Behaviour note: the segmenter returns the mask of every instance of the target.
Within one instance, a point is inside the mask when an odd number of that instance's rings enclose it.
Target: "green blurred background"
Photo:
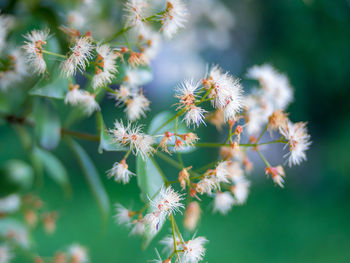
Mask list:
[[[262,166],[258,165],[252,175],[251,192],[246,205],[234,208],[227,216],[212,215],[209,200],[205,199],[202,205],[203,215],[197,232],[210,240],[204,262],[350,262],[350,159],[348,151],[350,144],[349,78],[350,74],[350,2],[345,0],[332,1],[328,0],[266,0],[226,1],[226,6],[234,13],[236,23],[232,33],[232,44],[223,50],[203,53],[203,58],[210,63],[217,63],[243,78],[247,68],[255,64],[270,62],[279,70],[287,73],[295,90],[295,101],[290,107],[290,116],[293,121],[307,120],[313,143],[308,153],[308,160],[299,167],[288,168],[285,189],[275,188],[270,179],[266,181]],[[33,239],[40,255],[49,256],[73,242],[78,242],[88,247],[92,262],[110,262],[131,263],[143,262],[155,258],[154,246],[161,248],[155,240],[147,250],[141,251],[141,238],[130,236],[126,228],[115,224],[111,217],[107,226],[103,228],[98,209],[74,157],[63,143],[54,151],[66,166],[72,182],[73,194],[71,198],[64,198],[61,189],[46,177],[44,186],[39,190],[40,196],[49,208],[59,211],[56,234],[48,237],[40,228],[34,231]],[[92,142],[81,142],[96,164],[112,203],[118,202],[140,208],[136,180],[125,186],[107,180],[104,174],[122,155],[117,153],[97,154],[97,144]],[[27,160],[26,155],[11,127],[1,125],[0,130],[0,163],[13,158]],[[199,166],[207,161],[215,160],[217,153],[213,151],[199,151],[184,160],[187,165]],[[110,127],[120,110],[114,108],[111,102],[106,100],[103,106],[106,122]],[[173,100],[169,91],[168,100],[152,101],[152,115],[166,108]],[[74,126],[76,130],[94,132],[94,118]],[[214,128],[199,132],[205,137],[220,140]],[[13,12],[12,1],[2,1],[0,8]],[[173,89],[169,87],[148,87],[148,93],[156,99],[152,89]],[[169,176],[176,177],[176,171],[169,170]],[[27,262],[18,257],[14,262]],[[164,235],[170,226],[163,228]],[[130,163],[132,171],[136,167]]]

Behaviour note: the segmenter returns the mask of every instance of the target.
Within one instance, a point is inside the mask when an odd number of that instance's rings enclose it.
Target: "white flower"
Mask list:
[[[170,185],[166,190],[163,186],[155,199],[150,201],[151,205],[155,211],[156,210],[157,210],[161,212],[164,212],[169,215],[176,212],[179,212],[181,208],[185,208],[181,202],[183,199],[182,195],[174,191]]]
[[[49,35],[49,30],[42,30],[44,31],[37,30],[33,30],[29,33],[27,33],[24,37],[29,41],[25,41],[25,45],[22,47],[25,51],[27,55],[26,59],[28,63],[33,69],[35,74],[36,73],[41,74],[45,72],[46,70],[46,63],[43,57],[42,49],[43,47],[47,42],[46,42]]]
[[[70,246],[68,250],[70,255],[72,259],[72,262],[80,263],[84,263],[89,261],[86,248],[82,246],[77,244],[74,244]]]
[[[242,168],[241,163],[237,161],[228,161],[227,164],[227,173],[228,171],[227,177],[231,180],[233,181],[235,177],[242,177],[244,173],[243,169]]]
[[[96,101],[95,98],[95,94],[90,94],[89,92],[85,91],[79,101],[78,104],[82,106],[85,113],[89,116],[94,112],[100,110],[100,106],[99,105]]]
[[[164,252],[171,253],[174,251],[174,241],[173,236],[169,235],[169,236],[164,237],[159,243],[164,246]],[[175,234],[175,239],[177,247],[178,250],[182,249],[179,246],[181,241],[179,237],[176,235]]]
[[[143,221],[145,225],[145,229],[147,229],[152,233],[154,234],[155,233],[161,228],[165,221],[167,214],[166,212],[155,211],[145,215],[145,216],[143,219]]]
[[[92,58],[93,43],[92,45],[90,38],[86,37],[81,37],[77,39],[75,44],[71,49],[71,54],[62,64],[62,72],[68,77],[69,77],[76,74],[77,69],[81,71],[85,70],[87,62]]]
[[[265,101],[272,103],[273,107],[272,111],[277,110],[284,110],[289,104],[293,99],[293,91],[286,76],[278,72],[270,65],[266,64],[260,66],[254,66],[248,70],[247,77],[254,79],[257,79],[264,90],[264,94],[263,96]]]
[[[123,159],[120,163],[116,162],[111,169],[107,171],[108,175],[109,178],[114,177],[114,180],[117,182],[122,182],[125,184],[129,182],[131,177],[134,176],[135,176],[135,174],[128,170],[128,166],[126,163],[125,159]]]
[[[114,216],[118,224],[124,224],[129,225],[131,222],[131,211],[126,208],[120,204],[118,203],[116,204],[115,205],[116,215]]]
[[[70,104],[74,106],[81,102],[84,98],[85,95],[83,91],[79,89],[79,85],[71,85],[70,88],[65,97],[65,101],[64,99],[65,104]]]
[[[232,178],[235,185],[231,188],[232,193],[233,193],[236,200],[236,204],[240,205],[245,203],[247,199],[249,192],[250,182],[243,176],[236,176]]]
[[[311,144],[310,140],[310,136],[307,132],[306,123],[300,122],[293,124],[292,122],[288,121],[285,127],[280,128],[280,132],[288,141],[289,149],[289,153],[284,156],[288,158],[288,162],[289,166],[295,165],[299,165],[303,160],[306,160],[306,156],[305,151],[308,150]]]
[[[95,90],[98,86],[99,87],[105,86],[111,83],[113,78],[114,78],[114,75],[117,71],[116,63],[117,55],[107,44],[103,44],[105,45],[100,45],[96,47],[96,50],[98,54],[97,61],[96,60],[97,65],[95,67],[95,74],[93,78],[93,87]]]
[[[259,96],[249,95],[245,98],[245,114],[247,121],[245,125],[246,129],[245,129],[249,135],[256,134],[258,134],[266,123],[267,123],[268,117],[273,111],[272,105],[270,103],[262,104],[261,92],[257,94]]]
[[[132,223],[133,227],[130,233],[132,235],[143,235],[145,231],[145,226],[143,222],[141,221],[143,220],[137,220],[133,222]]]
[[[120,163],[116,162],[111,169],[106,172],[108,172],[108,176],[109,178],[114,177],[115,181],[118,182],[122,182],[125,184],[129,182],[131,177],[131,176],[135,175],[135,174],[128,170],[128,166],[125,161],[125,159],[123,159]]]
[[[186,113],[184,119],[183,119],[186,123],[186,124],[189,128],[192,124],[194,128],[195,127],[199,127],[199,126],[202,122],[205,126],[204,118],[204,114],[207,111],[199,107],[193,105]]]
[[[148,5],[147,1],[145,0],[129,0],[125,3],[125,7],[124,10],[126,13],[125,18],[126,16],[126,25],[131,27],[135,27],[139,29],[140,30],[142,30],[145,16],[146,9]]]
[[[282,188],[284,187],[284,180],[285,174],[284,170],[282,166],[273,167],[269,166],[270,167],[266,167],[265,172],[266,176],[267,175],[271,174],[271,176],[274,182]]]
[[[220,162],[217,166],[215,170],[215,180],[217,184],[221,183],[226,183],[230,182],[228,180],[229,173],[228,168],[228,162],[226,161],[222,162]]]
[[[233,197],[230,192],[219,192],[221,193],[217,193],[214,200],[214,212],[218,211],[219,212],[225,215],[232,207],[235,203],[235,199]]]
[[[219,108],[224,110],[225,121],[230,119],[234,119],[237,113],[242,109],[243,105],[243,92],[242,87],[239,80],[230,75],[228,72],[224,73],[222,69],[217,66],[211,68],[205,81],[205,85],[207,86],[207,90],[211,88],[211,91],[208,97],[213,98],[212,103],[214,107]]]
[[[17,49],[13,49],[9,54],[7,58],[8,60],[8,67],[4,71],[0,72],[0,89],[6,91],[11,85],[21,81],[23,80],[23,77],[27,75],[27,64],[24,57],[22,52]]]
[[[195,106],[195,104],[196,92],[198,88],[200,83],[196,82],[192,79],[188,79],[176,87],[175,92],[175,98],[177,98],[180,100],[178,104],[179,104],[179,108],[184,108],[187,110],[191,109],[191,107]]]
[[[6,244],[4,244],[0,246],[0,263],[9,263],[14,256],[11,251],[8,245]]]
[[[110,130],[110,133],[115,140],[119,143],[125,145],[129,144],[135,155],[141,154],[142,159],[149,155],[153,153],[154,149],[152,146],[154,142],[154,138],[152,136],[145,134],[141,132],[141,126],[136,125],[132,126],[130,123],[126,126],[120,121],[115,121],[115,129]]]
[[[133,121],[139,119],[143,116],[144,117],[146,116],[145,112],[149,110],[150,101],[140,92],[139,94],[135,94],[132,98],[126,101],[126,107],[125,111],[127,112],[128,118],[129,120]]]
[[[202,260],[205,254],[205,251],[204,244],[208,242],[208,240],[204,237],[196,237],[198,238],[193,238],[193,239],[186,242],[185,243],[183,247],[184,251],[181,257],[183,263],[196,263]]]
[[[180,0],[168,0],[167,2],[167,6],[166,11],[163,15],[161,19],[162,26],[161,30],[162,30],[166,38],[171,39],[177,32],[180,28],[184,28],[187,21],[188,11],[186,7],[182,1]]]
[[[217,184],[214,178],[208,178],[206,177],[197,183],[196,187],[196,191],[202,194],[206,193],[207,194],[211,194],[213,190],[218,188]]]
[[[12,194],[5,197],[1,198],[0,199],[0,213],[12,213],[18,210],[21,205],[21,200],[18,194]]]

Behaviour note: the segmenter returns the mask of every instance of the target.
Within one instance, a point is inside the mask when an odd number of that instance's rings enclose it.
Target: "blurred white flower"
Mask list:
[[[77,70],[84,71],[86,67],[86,65],[92,57],[93,44],[91,42],[90,38],[86,37],[81,37],[75,40],[75,44],[71,49],[71,54],[66,60],[62,62],[62,70],[63,74],[69,77],[75,74]]]
[[[187,8],[181,0],[168,0],[167,3],[167,7],[165,12],[162,16],[161,20],[162,24],[162,28],[161,29],[163,32],[166,38],[171,39],[177,32],[180,28],[184,28],[187,21],[188,12]]]
[[[29,41],[25,41],[25,44],[21,47],[25,50],[27,57],[26,55],[26,60],[30,65],[34,71],[34,73],[43,74],[46,70],[46,63],[43,57],[42,48],[43,50],[43,45],[46,45],[48,37],[49,37],[49,31],[48,29],[46,30],[33,30],[25,35],[23,36]]]
[[[224,215],[228,213],[229,209],[230,211],[232,207],[235,203],[235,200],[231,194],[230,192],[218,192],[215,197],[214,202],[214,212],[218,211],[219,212]]]
[[[304,160],[306,160],[306,156],[305,152],[308,150],[310,145],[311,145],[310,136],[307,132],[306,123],[302,122],[295,123],[288,121],[286,126],[280,128],[280,132],[288,141],[289,149],[289,153],[284,156],[288,158],[288,163],[290,167],[293,165],[298,165]]]

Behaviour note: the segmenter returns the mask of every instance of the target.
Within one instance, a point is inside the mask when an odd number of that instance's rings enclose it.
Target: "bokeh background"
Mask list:
[[[145,92],[152,102],[152,111],[148,118],[169,107],[174,101],[172,97],[174,84],[189,75],[198,78],[204,74],[206,64],[218,64],[241,78],[244,85],[246,71],[250,66],[267,62],[288,75],[295,90],[295,102],[289,107],[290,117],[293,121],[307,120],[313,143],[308,153],[308,160],[299,167],[288,168],[285,189],[280,189],[265,177],[262,164],[257,164],[251,177],[252,181],[251,193],[245,206],[234,207],[228,216],[212,215],[210,199],[204,199],[202,206],[203,214],[197,234],[209,238],[205,262],[350,262],[350,159],[349,155],[350,141],[349,81],[350,71],[350,0],[283,0],[260,0],[206,1],[196,0],[189,3],[195,15],[193,23],[173,41],[164,44],[160,54],[153,64],[154,80],[145,87]],[[156,240],[145,251],[141,251],[141,239],[131,236],[126,228],[116,225],[112,217],[104,227],[98,209],[82,173],[73,155],[63,143],[54,152],[66,166],[72,183],[73,195],[69,198],[64,198],[61,189],[46,177],[44,186],[37,191],[49,208],[59,211],[56,234],[47,236],[41,228],[33,232],[33,242],[40,255],[49,255],[73,242],[78,242],[88,247],[92,262],[114,263],[143,262],[155,258],[154,246],[161,249]],[[104,172],[122,157],[119,153],[97,154],[97,144],[93,142],[80,142],[95,162],[112,203],[118,202],[136,207],[141,206],[138,200],[139,191],[135,180],[125,186],[107,180]],[[13,158],[27,160],[26,154],[13,130],[8,125],[0,125],[0,163]],[[217,151],[198,151],[184,158],[186,166],[198,166],[216,159]],[[107,125],[111,126],[115,118],[120,115],[120,110],[113,107],[113,103],[106,99],[103,108]],[[218,133],[212,126],[198,132],[213,141],[222,139],[225,135]],[[95,132],[95,120],[91,118],[78,124],[73,128],[87,132]],[[1,0],[0,7],[4,12],[16,13],[16,0]],[[204,15],[212,11],[212,7],[220,8],[213,22]],[[49,6],[48,1],[31,1],[34,7]],[[106,7],[100,11],[113,15],[108,7],[112,1],[102,1]],[[177,173],[168,168],[170,178]],[[27,262],[19,257],[13,262]],[[267,152],[268,156],[276,156],[275,152]],[[220,31],[215,24],[224,27]],[[164,226],[164,234],[170,226]],[[136,167],[130,163],[132,171]],[[201,27],[192,25],[197,22]]]

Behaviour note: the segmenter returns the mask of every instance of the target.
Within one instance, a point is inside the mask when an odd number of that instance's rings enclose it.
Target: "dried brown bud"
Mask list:
[[[182,190],[185,190],[186,188],[186,183],[189,183],[189,174],[188,170],[189,170],[193,167],[191,166],[186,168],[185,168],[180,171],[179,174],[178,179],[182,188]]]

